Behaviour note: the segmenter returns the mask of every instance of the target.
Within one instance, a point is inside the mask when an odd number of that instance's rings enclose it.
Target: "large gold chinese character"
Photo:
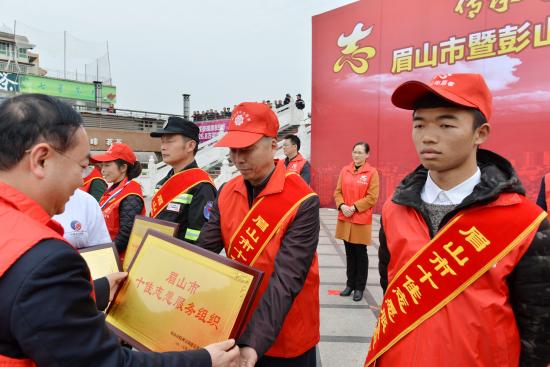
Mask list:
[[[256,229],[251,229],[249,226],[245,231],[255,243],[257,243],[259,239],[259,236],[256,236]]]
[[[380,330],[380,322],[377,322],[376,326],[373,333],[373,339],[372,337],[371,347],[375,345],[377,342],[379,338]]]
[[[396,316],[397,316],[397,311],[391,299],[386,299],[385,301],[386,307],[387,305],[388,317],[390,321],[390,322],[394,323],[394,321],[393,317]]]
[[[459,230],[459,233],[465,237],[466,235],[465,240],[473,246],[477,252],[480,252],[486,248],[491,242],[473,225],[468,231]]]
[[[253,219],[253,222],[257,224],[256,225],[263,233],[269,227],[269,223],[262,217],[259,215],[258,214],[257,218]]]
[[[520,1],[522,0],[491,0],[489,7],[491,9],[498,13],[503,13],[509,10],[509,7],[510,3],[515,3]]]
[[[430,44],[427,42],[425,42],[422,50],[418,49],[415,50],[415,68],[428,67],[433,67],[437,66],[438,58],[438,45],[432,45],[430,50]]]
[[[379,319],[382,326],[382,333],[385,333],[385,330],[387,326],[387,318],[386,313],[384,308],[382,306],[380,313],[380,319]]]
[[[440,42],[440,63],[447,63],[450,65],[452,65],[464,58],[465,46],[466,38],[457,38],[453,36],[448,41]]]
[[[396,294],[398,302],[398,305],[402,313],[403,312],[405,314],[407,313],[404,308],[405,306],[409,306],[409,304],[407,300],[406,295],[401,291],[399,287],[391,291]]]
[[[416,284],[414,280],[412,279],[407,275],[406,276],[407,281],[403,283],[403,285],[408,292],[412,300],[415,304],[418,304],[418,301],[421,297],[421,293],[419,288]]]
[[[423,275],[420,279],[420,282],[423,283],[427,281],[429,281],[431,285],[434,289],[439,289],[435,282],[431,279],[432,277],[432,273],[430,272],[426,272],[421,265],[417,264],[418,269],[423,273]]]
[[[255,249],[254,248],[252,245],[251,245],[249,240],[243,236],[241,234],[239,244],[243,245],[243,249],[247,251],[248,252]]]
[[[530,37],[531,33],[529,29],[531,23],[527,21],[520,27],[513,25],[507,25],[503,28],[499,29],[498,46],[498,53],[499,55],[511,53],[517,53],[521,51],[527,47],[530,43]],[[535,39],[536,42],[536,36]]]
[[[547,17],[546,28],[546,32],[543,32],[542,27],[544,26],[541,24],[536,24],[534,27],[534,36],[533,47],[537,48],[539,47],[550,46],[550,16]]]
[[[467,16],[469,19],[473,19],[478,15],[481,10],[483,4],[482,0],[459,0],[456,6],[455,7],[454,12],[461,14],[461,15],[465,13],[465,6],[468,11],[467,12]]]
[[[431,252],[436,256],[432,259],[428,260],[433,264],[437,264],[434,269],[434,270],[439,271],[441,276],[444,276],[448,274],[456,275],[456,273],[448,264],[448,260],[445,258],[441,258],[439,254],[435,251]]]
[[[392,67],[391,72],[395,74],[405,71],[413,71],[413,49],[414,48],[410,47],[402,49],[394,50],[393,55]]]
[[[449,253],[453,258],[460,266],[464,266],[465,264],[469,259],[468,257],[460,258],[459,259],[459,255],[465,250],[462,246],[457,246],[457,247],[454,251],[450,249],[453,245],[452,241],[443,246],[443,247],[447,253]]]
[[[363,24],[358,22],[354,28],[353,32],[348,36],[346,36],[342,33],[338,39],[338,46],[344,48],[341,51],[342,55],[335,63],[332,70],[336,73],[340,72],[343,68],[345,64],[349,65],[353,72],[360,74],[367,72],[369,65],[368,60],[375,56],[376,52],[375,48],[371,47],[359,47],[358,42],[366,38],[372,33],[373,25],[366,30],[362,30]]]
[[[473,33],[469,35],[469,56],[466,58],[469,60],[492,57],[496,55],[494,48],[496,41],[496,30],[490,30],[488,31],[479,32],[477,33]]]

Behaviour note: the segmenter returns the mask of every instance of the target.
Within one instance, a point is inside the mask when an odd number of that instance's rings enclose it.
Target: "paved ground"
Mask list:
[[[369,263],[369,270],[366,290],[362,301],[354,302],[351,297],[340,297],[337,293],[345,287],[346,275],[346,263],[343,242],[334,238],[336,223],[337,211],[333,209],[321,209],[320,215],[321,221],[320,237],[318,249],[320,273],[321,340],[318,349],[318,367],[344,367],[363,366],[378,314],[378,306],[382,299],[382,290],[379,284],[377,249],[378,251],[378,244],[379,216],[373,216],[373,245],[368,247]]]

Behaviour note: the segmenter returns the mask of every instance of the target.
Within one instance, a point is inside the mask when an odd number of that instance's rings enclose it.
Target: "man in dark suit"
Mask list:
[[[140,353],[121,347],[118,338],[106,327],[104,315],[97,308],[89,270],[80,254],[62,239],[63,227],[51,219],[52,215],[62,212],[71,194],[82,185],[82,173],[89,165],[89,144],[80,115],[68,105],[54,98],[36,94],[28,94],[12,98],[0,105],[0,344],[0,366],[194,366],[236,366],[239,353],[232,340],[210,345],[203,349],[185,352],[155,353]]]

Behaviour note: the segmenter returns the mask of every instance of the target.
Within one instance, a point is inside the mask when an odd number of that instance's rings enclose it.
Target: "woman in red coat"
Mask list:
[[[364,142],[359,142],[354,145],[352,153],[352,162],[341,170],[334,195],[337,207],[339,211],[335,237],[343,240],[345,245],[347,269],[347,280],[346,287],[339,295],[348,297],[353,291],[353,301],[360,301],[363,297],[363,293],[366,286],[368,267],[367,245],[371,244],[372,220],[372,212],[379,196],[379,177],[376,169],[368,164],[366,160],[369,155],[369,145]]]
[[[100,205],[112,240],[115,244],[122,257],[127,247],[129,238],[136,215],[145,215],[145,208],[141,185],[133,179],[140,175],[141,171],[141,166],[134,153],[128,145],[122,143],[112,144],[106,154],[96,155],[90,158],[97,162],[100,162],[102,174],[106,181],[112,184],[110,188],[104,193],[100,200]]]

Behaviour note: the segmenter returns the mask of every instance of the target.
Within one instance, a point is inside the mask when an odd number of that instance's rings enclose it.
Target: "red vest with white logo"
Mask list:
[[[101,197],[100,204],[111,239],[114,240],[118,234],[120,228],[120,224],[119,220],[120,216],[119,212],[120,204],[125,197],[132,195],[137,195],[143,202],[143,195],[141,187],[139,183],[133,180],[129,181],[125,178],[114,190],[109,190]],[[141,215],[145,215],[145,205],[143,205]]]
[[[88,193],[89,193],[90,187],[94,180],[101,180],[105,182],[98,168],[94,166],[94,168],[90,174],[85,178],[84,179],[84,183],[82,187],[80,187],[80,189]]]
[[[287,171],[291,172],[295,172],[299,174],[300,174],[303,169],[303,168],[307,161],[299,152],[293,159],[289,161],[287,168]]]
[[[376,169],[365,162],[356,172],[354,162],[353,162],[343,168],[340,173],[342,192],[345,205],[352,206],[357,201],[366,197],[368,191],[372,176]],[[338,219],[356,224],[372,224],[373,207],[363,212],[356,212],[350,217],[344,216],[342,212],[339,212]]]
[[[519,363],[520,347],[520,338],[513,310],[509,298],[507,279],[532,242],[537,231],[532,231],[509,253],[492,268],[470,285],[440,310],[427,319],[382,355],[376,362],[376,367],[411,366],[454,366],[458,367],[467,366],[517,367]],[[388,282],[392,281],[398,271],[425,245],[430,241],[429,229],[419,213],[413,208],[392,203],[391,196],[384,205],[382,213],[382,221],[389,251],[391,256],[388,268]],[[521,205],[519,194],[503,193],[496,200],[485,206],[490,207]]]
[[[63,241],[69,246],[73,247],[63,239],[63,227],[58,223],[52,220],[42,207],[22,193],[7,184],[0,182],[0,234],[0,278],[29,250],[43,240],[50,239],[55,239]],[[31,367],[36,365],[31,359],[15,359],[0,355],[0,367]]]
[[[547,208],[547,212],[550,216],[550,174],[546,174],[544,177],[545,187],[545,199]]]
[[[303,287],[296,297],[292,306],[287,314],[281,330],[274,343],[265,354],[274,357],[290,358],[299,356],[315,346],[320,341],[319,298],[319,275],[317,254],[315,254]],[[221,191],[218,200],[220,215],[221,231],[226,251],[228,250],[229,241],[249,211],[247,190],[242,176],[238,176],[227,183]],[[289,225],[295,218],[298,208],[294,208],[278,232],[274,235],[257,260],[253,267],[264,272],[264,276],[248,317],[248,321],[253,313],[267,288],[269,281],[274,270],[275,260],[283,238]],[[283,190],[285,180],[293,179],[301,185],[307,185],[298,175],[286,175],[284,164],[278,164],[267,185],[254,201],[253,205],[263,196],[279,193]]]

